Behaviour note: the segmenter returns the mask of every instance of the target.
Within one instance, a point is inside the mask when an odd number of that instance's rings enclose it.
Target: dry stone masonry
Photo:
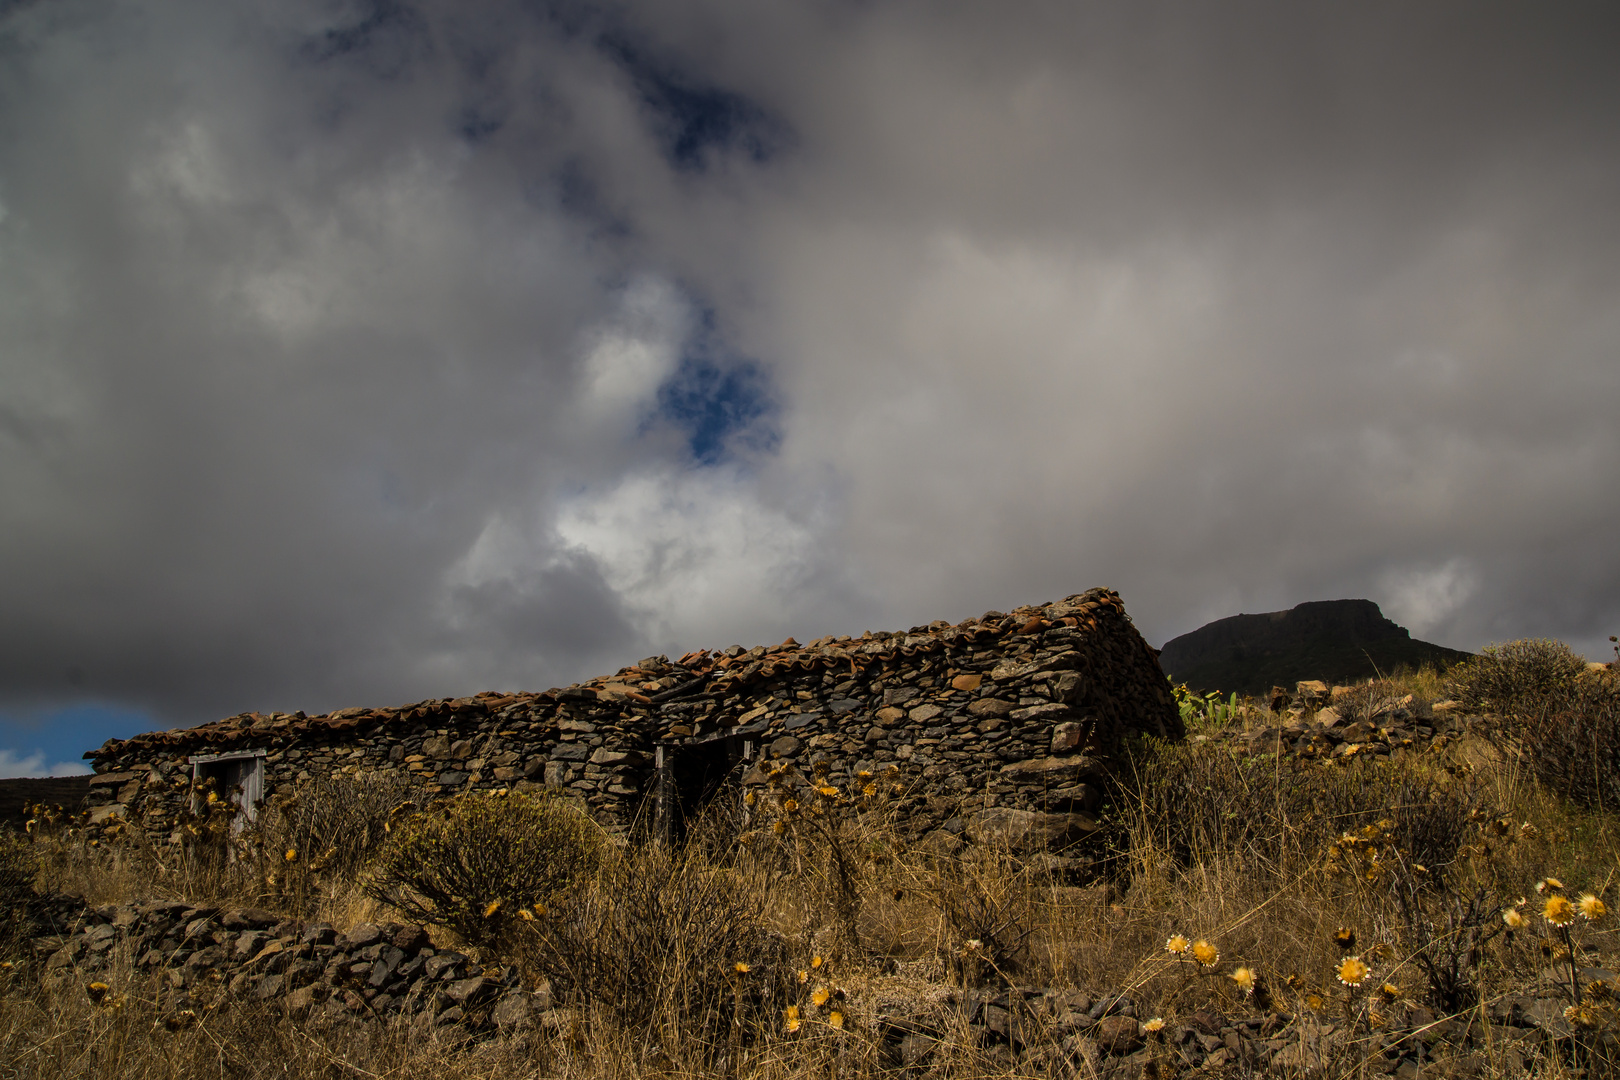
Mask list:
[[[445,793],[544,784],[578,796],[604,825],[622,834],[638,827],[668,834],[715,793],[761,780],[760,762],[776,759],[806,777],[820,764],[833,783],[849,783],[859,771],[899,768],[906,785],[895,811],[903,830],[953,845],[963,833],[995,834],[1027,849],[1060,849],[1090,829],[1100,778],[1127,732],[1179,739],[1182,725],[1155,653],[1135,630],[1116,592],[1094,589],[1059,602],[897,631],[688,654],[674,661],[660,655],[583,684],[536,693],[493,693],[382,709],[348,708],[323,716],[248,713],[205,725],[110,741],[89,754],[95,769],[89,800],[97,821],[117,815],[161,842],[172,835],[199,778],[216,777],[221,790],[239,790],[249,804],[280,789],[318,778],[393,775]]]
[[[1564,1001],[1550,985],[1492,999],[1471,1017],[1443,1017],[1416,1003],[1396,1003],[1378,1031],[1351,1024],[1331,1009],[1319,1014],[1264,1011],[1240,1002],[1232,1015],[1203,1008],[1166,1023],[1147,1021],[1127,991],[1092,995],[1075,989],[1024,985],[977,988],[935,985],[903,973],[892,983],[880,978],[845,1003],[852,1029],[872,1038],[888,1065],[927,1068],[952,1045],[976,1045],[1010,1075],[1019,1063],[1051,1074],[1128,1078],[1174,1075],[1188,1069],[1207,1074],[1281,1077],[1359,1075],[1396,1077],[1530,1075],[1572,1055],[1575,1030],[1564,1015]],[[550,984],[526,985],[513,967],[487,967],[456,950],[436,947],[425,928],[404,923],[358,924],[344,933],[326,924],[295,922],[264,911],[160,902],[89,907],[71,897],[38,897],[58,932],[36,937],[32,946],[47,979],[110,980],[106,995],[125,994],[132,973],[152,978],[143,1000],[163,1026],[177,1030],[232,1002],[255,1003],[305,1024],[404,1025],[480,1038],[569,1030],[579,1014],[553,1000]],[[1607,968],[1585,968],[1582,983],[1620,980]]]

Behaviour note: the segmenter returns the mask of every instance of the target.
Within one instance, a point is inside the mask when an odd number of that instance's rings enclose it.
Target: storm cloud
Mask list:
[[[1365,595],[1420,636],[1462,649],[1531,634],[1557,636],[1602,659],[1620,622],[1620,140],[1620,19],[1601,7],[1464,4],[954,4],[692,0],[617,4],[67,1],[0,4],[0,714],[0,766],[38,771],[108,737],[251,710],[327,708],[566,684],[654,653],[906,626],[1113,585],[1153,644],[1220,616]]]

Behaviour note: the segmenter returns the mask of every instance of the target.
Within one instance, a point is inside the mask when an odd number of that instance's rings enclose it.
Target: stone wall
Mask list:
[[[1156,655],[1135,630],[1116,593],[1099,588],[1055,603],[904,631],[687,654],[675,662],[659,656],[583,684],[537,693],[494,693],[381,709],[350,708],[324,716],[246,714],[205,725],[114,740],[87,754],[96,770],[90,799],[96,819],[116,816],[143,826],[155,840],[170,837],[190,798],[194,772],[224,765],[207,759],[249,754],[261,761],[263,795],[318,777],[393,774],[443,793],[543,783],[582,798],[601,822],[622,833],[636,824],[668,830],[726,779],[759,780],[759,761],[778,758],[806,777],[819,761],[832,784],[851,784],[859,771],[900,767],[906,792],[896,805],[903,827],[914,834],[999,831],[1015,842],[1057,847],[1087,829],[1099,796],[1096,785],[1122,735],[1134,731],[1175,739],[1184,733]]]

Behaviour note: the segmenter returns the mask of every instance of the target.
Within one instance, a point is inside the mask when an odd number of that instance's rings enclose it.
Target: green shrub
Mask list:
[[[586,814],[560,797],[551,795],[466,793],[431,811],[397,818],[365,881],[366,892],[417,921],[450,928],[471,944],[493,947],[506,940],[522,912],[541,913],[569,887],[597,873],[607,854],[610,841]]]
[[[1504,644],[1487,646],[1478,656],[1454,666],[1449,672],[1446,682],[1448,694],[1469,708],[1503,714],[1533,711],[1554,691],[1569,684],[1586,671],[1586,661],[1562,642],[1546,639],[1522,639]]]

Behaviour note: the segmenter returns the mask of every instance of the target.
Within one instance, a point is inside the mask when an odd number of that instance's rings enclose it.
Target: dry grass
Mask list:
[[[1063,994],[1130,997],[1138,1017],[1265,1013],[1232,975],[1249,967],[1277,1009],[1300,1017],[1288,1036],[1306,1048],[1322,1025],[1353,1023],[1354,1037],[1338,1044],[1335,1075],[1380,1059],[1372,1023],[1404,1002],[1444,1005],[1468,1020],[1497,995],[1535,982],[1544,966],[1535,933],[1503,934],[1501,910],[1549,874],[1614,901],[1620,832],[1612,815],[1566,802],[1491,740],[1468,739],[1440,754],[1325,765],[1237,755],[1216,742],[1148,748],[1115,794],[1113,879],[1081,889],[1001,851],[977,847],[953,858],[907,842],[873,806],[829,807],[814,829],[715,821],[682,851],[626,848],[594,882],[503,945],[533,980],[549,977],[562,1006],[538,1030],[482,1039],[424,1026],[294,1021],[268,1007],[202,995],[194,1019],[179,1024],[161,1008],[163,986],[116,955],[106,1002],[92,1003],[80,978],[43,979],[28,962],[0,979],[0,1077],[520,1077],[873,1076],[900,1070],[881,1025],[898,1016],[938,1036],[930,1055],[910,1070],[933,1077],[1093,1075],[1057,1023]],[[292,884],[249,859],[232,862],[156,850],[134,838],[93,847],[62,829],[38,842],[42,887],[78,893],[94,904],[151,897],[258,906],[343,927],[393,914],[362,894],[351,866]],[[973,993],[1011,985],[1049,988],[1015,1016],[1029,1049],[981,1044],[959,1004]],[[1338,983],[1339,928],[1351,928],[1374,972],[1365,989]],[[1367,692],[1432,701],[1444,689],[1429,672]],[[1481,1076],[1517,1076],[1525,1066],[1505,1046],[1480,1050]],[[1164,947],[1174,934],[1216,945],[1220,960],[1207,966]],[[1592,962],[1615,956],[1612,932],[1597,927],[1580,938]],[[252,841],[270,852],[290,840],[267,832]],[[1385,982],[1397,988],[1391,1004],[1370,991]],[[1543,1076],[1564,1076],[1564,1064],[1545,1062]]]

